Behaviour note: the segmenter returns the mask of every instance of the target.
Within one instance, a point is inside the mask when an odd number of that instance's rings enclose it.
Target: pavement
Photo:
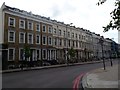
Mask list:
[[[119,89],[120,90],[120,78],[117,77],[119,76],[118,73],[119,75],[118,67],[120,67],[120,64],[116,64],[118,65],[114,65],[111,67],[112,66],[106,67],[105,71],[104,68],[101,68],[93,70],[85,74],[82,79],[82,87],[85,89],[83,90],[87,90],[97,88],[106,88],[115,89]]]
[[[70,66],[79,65],[86,64],[99,63],[103,61],[101,60],[97,61],[95,61],[83,62],[70,64],[63,64],[57,65],[43,66],[37,67],[33,67],[23,68],[21,71],[21,68],[13,69],[4,70],[0,70],[0,73],[7,73],[16,72],[23,71],[36,70],[45,69],[52,68],[63,67]]]

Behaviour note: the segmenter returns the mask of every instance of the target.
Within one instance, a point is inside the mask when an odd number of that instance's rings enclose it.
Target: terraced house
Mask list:
[[[85,29],[73,26],[70,24],[64,24],[64,22],[59,22],[43,16],[32,14],[32,12],[29,12],[15,8],[7,6],[6,6],[4,2],[0,10],[0,43],[2,47],[1,46],[2,58],[3,66],[7,66],[8,69],[11,65],[17,65],[21,64],[21,61],[24,60],[24,50],[23,50],[25,46],[29,46],[30,48],[31,53],[30,58],[27,59],[27,61],[31,61],[36,62],[39,60],[46,60],[50,61],[51,60],[55,60],[60,63],[66,63],[66,60],[70,57],[66,56],[68,51],[72,46],[76,52],[75,58],[75,62],[85,61],[92,60],[96,58],[100,58],[102,57],[100,44],[98,43],[101,36],[90,31]],[[104,39],[106,47],[104,48],[107,54],[104,55],[104,57],[109,57],[108,51],[110,51],[110,44],[111,40],[106,40]]]

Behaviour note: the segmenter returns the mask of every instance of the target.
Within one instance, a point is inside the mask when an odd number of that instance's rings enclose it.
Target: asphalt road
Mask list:
[[[2,76],[2,87],[5,88],[73,88],[74,81],[79,75],[83,73],[88,72],[94,69],[103,67],[103,64],[101,63],[97,63],[93,64],[89,64],[73,66],[64,67],[54,68],[38,70],[25,71],[19,72],[8,73],[4,73]],[[114,60],[113,65],[118,63],[118,61],[116,60]],[[106,62],[106,66],[110,66],[110,62]]]

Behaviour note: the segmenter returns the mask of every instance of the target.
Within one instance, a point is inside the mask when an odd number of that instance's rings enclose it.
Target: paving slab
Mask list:
[[[118,88],[120,81],[118,77],[118,69],[119,65],[115,65],[112,67],[106,67],[106,70],[105,70],[102,68],[94,70],[89,72],[83,77],[82,82],[83,88],[87,89],[88,88]]]

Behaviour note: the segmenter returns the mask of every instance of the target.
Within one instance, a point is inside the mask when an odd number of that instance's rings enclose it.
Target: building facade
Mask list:
[[[101,46],[99,43],[99,38],[100,40],[101,36],[90,31],[85,29],[73,26],[69,24],[64,24],[64,22],[59,22],[55,20],[53,20],[49,18],[33,14],[30,12],[26,12],[26,11],[15,8],[10,7],[5,5],[5,3],[1,6],[0,13],[0,43],[2,46],[2,56],[3,66],[6,65],[8,66],[16,64],[17,65],[21,64],[21,62],[25,59],[24,54],[24,47],[26,47],[26,46],[30,48],[31,54],[27,61],[31,61],[36,62],[39,60],[46,60],[50,61],[51,60],[55,60],[59,63],[66,63],[66,62],[69,57],[68,55],[67,57],[67,53],[70,48],[75,48],[73,49],[77,52],[75,54],[75,58],[74,62],[88,61],[91,60],[97,59],[102,57]],[[104,53],[104,57],[108,58],[109,56],[109,52],[111,45],[109,40],[105,39],[104,40],[104,45],[103,43]]]
[[[118,30],[118,42],[120,45],[120,30]]]

